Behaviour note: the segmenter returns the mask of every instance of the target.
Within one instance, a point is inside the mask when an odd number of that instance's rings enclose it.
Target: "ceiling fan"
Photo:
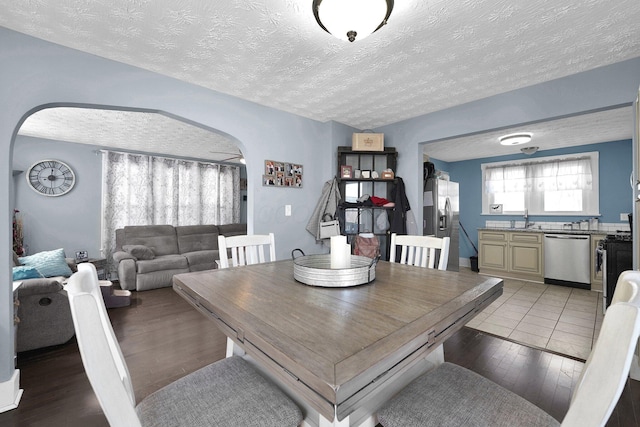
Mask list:
[[[240,159],[240,163],[245,164],[246,164],[244,157],[242,153],[222,152],[220,152],[210,151],[211,154],[225,154],[230,156],[230,157],[219,160],[219,161],[224,162],[231,161],[236,159]]]

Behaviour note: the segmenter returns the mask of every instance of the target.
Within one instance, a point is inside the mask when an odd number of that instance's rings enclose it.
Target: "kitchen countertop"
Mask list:
[[[533,226],[529,228],[525,228],[495,227],[482,227],[477,229],[480,231],[498,231],[521,232],[541,233],[546,234],[564,234],[587,235],[596,235],[619,234],[630,233],[628,232],[618,232],[612,233],[611,231],[603,230],[575,230],[553,229],[541,229],[536,226]]]

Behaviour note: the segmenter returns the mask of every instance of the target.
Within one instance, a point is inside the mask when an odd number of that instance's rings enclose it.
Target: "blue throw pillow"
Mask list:
[[[32,266],[17,266],[13,268],[13,281],[23,280],[27,279],[36,278],[43,278],[42,274],[36,268]]]
[[[64,249],[56,249],[56,250],[40,252],[29,256],[19,258],[20,263],[25,266],[30,266],[34,267],[45,277],[63,276],[68,277],[73,274],[65,259]]]

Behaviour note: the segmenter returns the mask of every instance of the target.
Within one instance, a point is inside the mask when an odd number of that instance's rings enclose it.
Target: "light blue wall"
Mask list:
[[[15,133],[26,116],[44,106],[71,105],[108,106],[138,110],[161,111],[225,133],[236,139],[247,160],[248,194],[248,222],[251,233],[276,232],[278,257],[287,256],[291,248],[298,247],[311,253],[319,250],[312,238],[304,229],[324,182],[336,174],[335,146],[349,145],[352,128],[335,123],[322,123],[272,109],[149,72],[38,40],[6,29],[0,29],[0,115],[0,243],[0,277],[11,278],[11,213],[14,206],[13,194],[15,181],[11,175]],[[422,144],[428,141],[631,103],[635,98],[640,81],[640,58],[631,60],[497,96],[379,128],[385,135],[385,145],[396,147],[399,153],[397,174],[404,178],[409,199],[420,223],[422,214],[419,201],[422,195]],[[266,158],[301,163],[304,167],[304,185],[302,189],[280,188],[262,188],[261,183],[263,162]],[[12,292],[6,287],[0,289],[0,382],[7,381],[13,373]],[[292,204],[293,216],[284,217],[285,204]]]
[[[24,172],[16,178],[15,205],[22,215],[24,226],[25,243],[29,254],[64,247],[67,256],[74,257],[76,251],[87,250],[90,257],[100,257],[101,201],[101,157],[92,146],[20,136],[15,140],[13,168]],[[26,178],[28,168],[37,161],[43,159],[54,159],[63,161],[71,167],[76,175],[76,184],[68,194],[60,197],[46,197],[38,194],[29,187]]]
[[[429,142],[452,137],[516,126],[533,122],[565,117],[613,107],[632,104],[637,95],[640,84],[640,57],[521,89],[501,94],[381,127],[374,130],[385,134],[385,145],[396,147],[398,153],[398,175],[403,177],[408,197],[418,223],[422,223],[422,210],[414,208],[421,205],[422,193],[423,145]],[[629,127],[633,126],[630,119]]]
[[[12,177],[14,142],[17,130],[28,115],[46,106],[71,105],[151,111],[160,111],[227,134],[237,141],[247,161],[248,190],[247,217],[249,232],[258,233],[275,232],[278,258],[288,257],[293,248],[301,248],[308,254],[323,250],[304,229],[324,183],[335,174],[334,146],[343,144],[353,130],[340,124],[323,123],[269,108],[140,69],[73,50],[0,28],[0,98],[4,101],[0,109],[0,204],[0,253],[0,275],[11,281],[11,214],[14,207],[21,208],[14,192],[22,177]],[[11,291],[7,286],[0,289],[0,383],[8,380],[13,374],[13,324]],[[263,164],[266,158],[303,164],[304,170],[303,188],[286,188],[262,187]],[[58,202],[65,203],[64,209],[69,213],[68,223],[51,228],[51,246],[70,245],[64,251],[73,252],[77,244],[65,240],[64,235],[72,228],[74,211],[83,213],[83,202],[77,204],[71,193],[56,200],[41,200],[39,211],[42,215],[62,209]],[[45,151],[33,153],[35,158],[54,153],[56,158],[76,155],[69,152],[46,153],[46,147],[38,147]],[[292,217],[284,216],[284,208],[287,204],[292,206]],[[78,177],[78,186],[88,185],[87,176]],[[87,249],[91,251],[97,246],[88,237]],[[53,235],[54,228],[62,229],[58,235]],[[24,152],[15,148],[20,159]],[[81,149],[75,153],[82,156]]]
[[[620,221],[620,213],[631,213],[633,194],[628,181],[633,167],[631,154],[632,146],[631,140],[625,140],[561,149],[540,151],[531,156],[527,156],[523,154],[504,156],[500,156],[456,162],[438,162],[439,166],[450,174],[450,180],[460,182],[460,219],[474,244],[478,246],[478,237],[477,228],[484,227],[486,220],[523,220],[522,216],[496,215],[482,215],[482,181],[481,164],[485,163],[559,155],[595,151],[599,152],[599,174],[600,222],[627,224]],[[569,222],[587,218],[582,216],[530,216],[530,221],[555,222]],[[476,253],[464,235],[460,235],[460,257],[467,258]],[[428,154],[428,144],[425,149]]]

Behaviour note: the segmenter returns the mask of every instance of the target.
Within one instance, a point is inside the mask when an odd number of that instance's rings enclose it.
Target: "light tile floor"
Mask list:
[[[599,332],[603,318],[601,294],[587,290],[508,279],[504,279],[504,293],[500,297],[468,323],[467,326],[521,343],[580,359],[586,359]]]

